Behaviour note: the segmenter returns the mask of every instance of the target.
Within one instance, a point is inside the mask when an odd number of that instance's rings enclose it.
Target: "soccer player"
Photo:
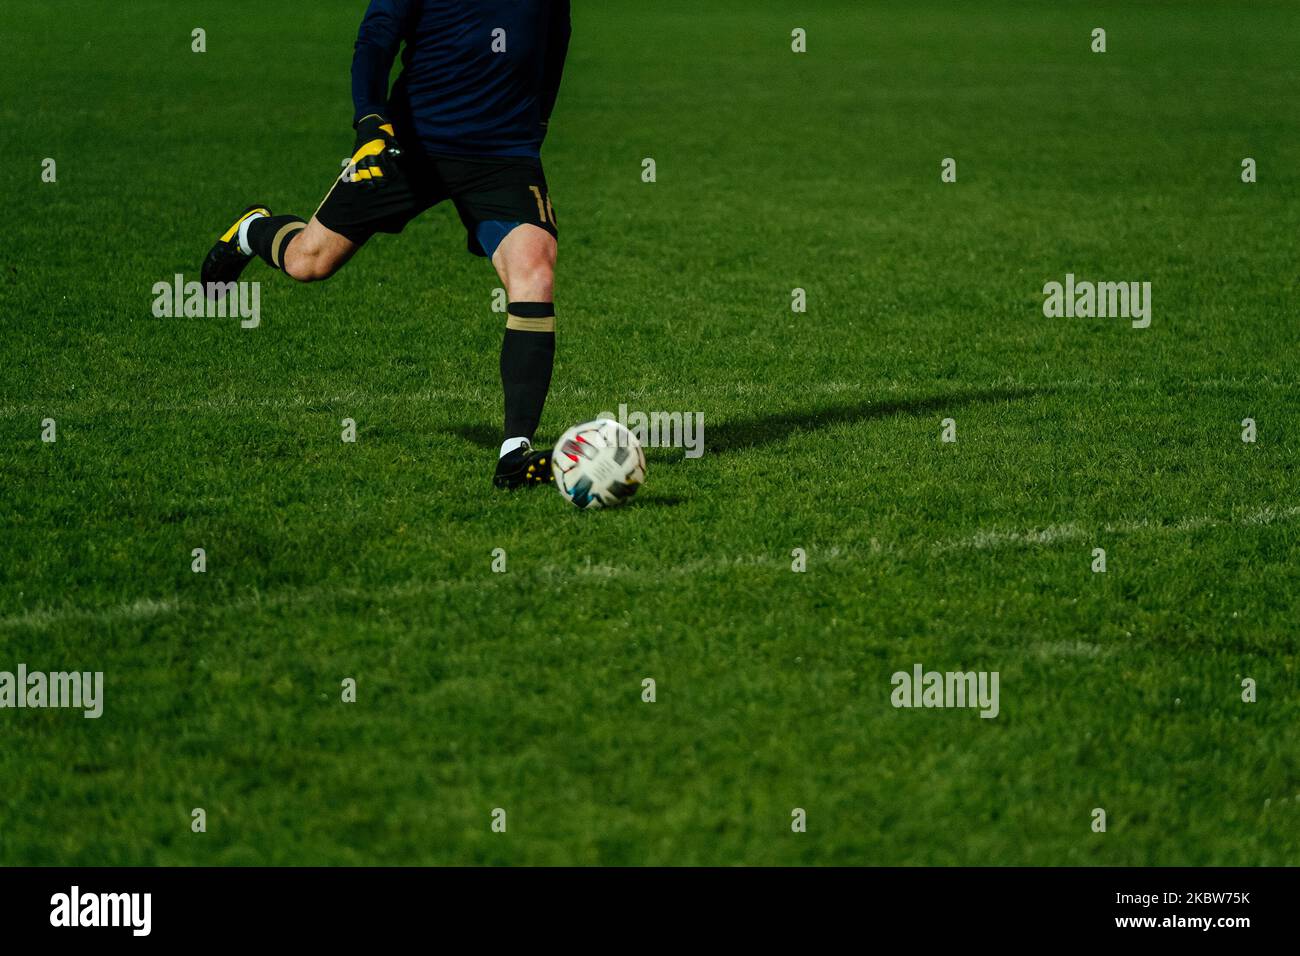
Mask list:
[[[254,256],[299,282],[319,281],[333,275],[377,232],[398,233],[419,213],[450,198],[466,230],[468,251],[491,260],[510,298],[499,366],[504,393],[504,438],[493,480],[496,487],[513,488],[551,481],[550,451],[531,447],[551,380],[555,346],[553,284],[558,232],[539,152],[559,88],[570,36],[570,0],[371,0],[361,24],[352,63],[355,141],[353,155],[311,219],[273,214],[265,204],[251,206],[222,234],[202,265],[203,284],[234,282]],[[401,45],[403,71],[389,91],[387,79]]]

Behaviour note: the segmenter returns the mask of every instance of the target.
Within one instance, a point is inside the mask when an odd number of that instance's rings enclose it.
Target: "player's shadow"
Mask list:
[[[711,426],[706,421],[704,447],[705,455],[725,454],[776,444],[797,433],[815,430],[839,424],[862,422],[896,416],[910,416],[949,412],[969,405],[1013,401],[1045,393],[1051,389],[1044,387],[1027,388],[998,388],[960,391],[921,398],[845,403],[734,420]],[[486,424],[460,424],[449,431],[478,446],[495,446],[499,441],[500,431]],[[672,456],[652,453],[650,460],[656,464],[678,465],[682,460],[679,449]]]
[[[798,410],[725,422],[712,427],[706,425],[704,446],[706,454],[724,454],[752,449],[778,443],[799,432],[811,431],[839,424],[855,423],[896,416],[910,416],[949,412],[962,407],[976,404],[1012,401],[1043,393],[1043,388],[999,388],[982,390],[970,390],[919,398],[831,405],[807,410]]]
[[[480,423],[476,424],[462,424],[450,429],[449,432],[476,446],[493,447],[498,446],[501,442],[501,431],[499,427],[495,427],[485,424]]]

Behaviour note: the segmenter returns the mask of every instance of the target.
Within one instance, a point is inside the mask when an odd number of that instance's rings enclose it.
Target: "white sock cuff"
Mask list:
[[[519,448],[530,444],[529,439],[522,437],[515,437],[505,440],[501,446],[499,457],[503,457],[513,451]]]
[[[266,218],[263,213],[255,213],[243,221],[239,227],[238,236],[238,243],[242,252],[246,255],[252,255],[253,251],[248,243],[248,230],[251,223],[259,218]]]

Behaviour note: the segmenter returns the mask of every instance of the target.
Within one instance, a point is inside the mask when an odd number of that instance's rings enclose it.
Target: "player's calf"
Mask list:
[[[298,232],[282,251],[282,268],[286,275],[300,282],[311,282],[327,279],[339,270],[356,252],[358,245],[340,234],[329,229],[314,218],[306,228]]]
[[[273,268],[300,282],[320,281],[333,275],[352,255],[357,247],[353,242],[323,226],[315,217],[309,224],[294,216],[254,216],[246,228],[247,241],[246,247]]]

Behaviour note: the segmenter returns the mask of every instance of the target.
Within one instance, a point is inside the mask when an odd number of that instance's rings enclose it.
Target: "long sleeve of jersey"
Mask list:
[[[371,0],[359,29],[352,66],[352,86],[354,106],[354,124],[365,116],[375,113],[388,115],[388,87],[390,72],[416,4],[413,0]]]
[[[540,105],[542,123],[548,122],[556,102],[571,35],[570,0],[553,0],[551,7],[551,17],[548,27]]]

